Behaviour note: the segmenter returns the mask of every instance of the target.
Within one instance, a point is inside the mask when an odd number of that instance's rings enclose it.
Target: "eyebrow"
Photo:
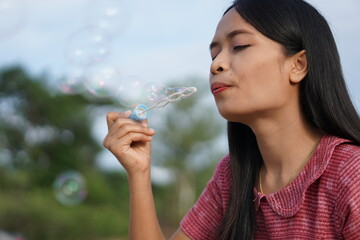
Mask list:
[[[226,35],[226,39],[230,39],[235,37],[236,36],[240,34],[250,34],[250,35],[254,34],[249,31],[244,29],[238,29],[230,32]],[[219,45],[219,42],[214,41],[210,44],[209,48],[210,50]]]

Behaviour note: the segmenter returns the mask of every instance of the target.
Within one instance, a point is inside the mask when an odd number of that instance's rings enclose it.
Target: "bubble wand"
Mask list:
[[[138,121],[147,119],[149,114],[149,111],[154,108],[162,108],[172,102],[176,102],[191,96],[197,92],[197,88],[195,87],[186,87],[180,91],[172,94],[163,98],[159,100],[153,105],[150,107],[145,106],[147,105],[141,104],[137,105],[133,111],[130,117],[130,119],[138,120]]]

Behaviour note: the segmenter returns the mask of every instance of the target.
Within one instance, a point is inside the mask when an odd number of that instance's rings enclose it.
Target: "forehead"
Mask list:
[[[246,22],[234,8],[232,8],[224,15],[218,24],[215,34],[214,39],[220,38],[235,30],[244,30],[244,31],[252,33],[256,31],[256,30],[253,26]]]

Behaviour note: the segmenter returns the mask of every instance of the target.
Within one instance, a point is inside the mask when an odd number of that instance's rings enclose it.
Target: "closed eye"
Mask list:
[[[235,51],[240,51],[250,46],[251,45],[239,45],[237,46],[236,46],[232,49]]]
[[[238,45],[234,47],[233,46],[233,50],[237,52],[238,51],[244,50],[246,48],[250,46],[250,44],[246,44],[248,45]],[[214,61],[214,60],[217,56],[216,54],[213,58],[212,56],[212,61]]]

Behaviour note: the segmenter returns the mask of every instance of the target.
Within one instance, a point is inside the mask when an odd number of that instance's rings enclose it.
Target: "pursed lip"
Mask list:
[[[212,91],[213,95],[216,95],[229,88],[230,87],[232,86],[222,83],[215,83],[217,82],[211,84],[211,93]]]

